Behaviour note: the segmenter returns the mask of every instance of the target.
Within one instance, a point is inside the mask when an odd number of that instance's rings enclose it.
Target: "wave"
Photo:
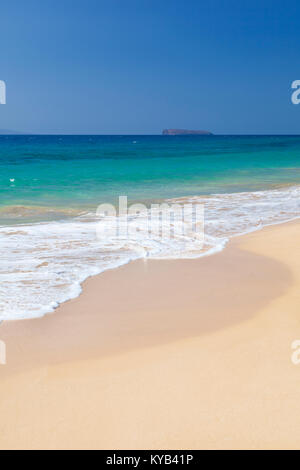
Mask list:
[[[98,217],[94,214],[77,215],[65,220],[0,227],[0,244],[2,256],[0,271],[0,320],[11,320],[38,317],[55,310],[62,303],[81,294],[81,283],[89,277],[120,266],[139,258],[159,259],[194,258],[208,255],[221,251],[232,237],[260,229],[268,225],[282,223],[300,217],[300,186],[294,186],[265,191],[224,194],[168,200],[168,204],[203,204],[205,211],[204,240],[189,229],[183,233],[176,229],[176,216],[172,223],[173,227],[172,236],[163,230],[156,237],[149,233],[149,214],[146,210],[135,221],[135,216],[131,216],[133,224],[138,221],[138,230],[123,237],[113,235],[112,227],[116,224],[116,217]],[[28,214],[28,208],[19,207],[6,209],[19,215]],[[118,218],[119,224],[125,223],[125,219]],[[101,228],[101,236],[99,236],[99,223]]]

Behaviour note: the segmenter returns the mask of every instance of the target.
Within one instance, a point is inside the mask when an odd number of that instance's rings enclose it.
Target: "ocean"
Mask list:
[[[296,136],[0,136],[0,240],[2,256],[0,267],[0,321],[37,317],[52,312],[59,304],[80,295],[82,282],[88,277],[122,265],[136,259],[165,259],[201,257],[222,250],[231,237],[300,217],[300,137]],[[203,204],[204,209],[205,239],[203,244],[192,235],[150,236],[147,224],[147,213],[140,215],[141,227],[136,234],[121,238],[113,236],[110,230],[114,217],[100,219],[107,229],[100,238],[97,234],[99,218],[95,211],[100,204],[117,204],[119,196],[127,196],[129,203],[143,203],[148,207],[153,203]]]

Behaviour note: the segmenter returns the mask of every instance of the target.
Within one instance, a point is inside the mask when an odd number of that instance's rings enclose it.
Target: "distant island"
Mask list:
[[[203,130],[195,130],[177,129],[164,129],[162,133],[164,135],[173,135],[171,136],[180,135],[213,135],[211,132]]]

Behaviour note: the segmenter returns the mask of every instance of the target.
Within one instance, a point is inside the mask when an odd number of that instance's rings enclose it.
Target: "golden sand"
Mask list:
[[[236,239],[220,254],[192,261],[138,261],[88,280],[81,297],[62,306],[53,314],[40,319],[5,323],[0,326],[0,338],[7,344],[7,366],[0,366],[0,449],[278,449],[299,448],[300,422],[300,367],[291,362],[291,343],[300,337],[300,283],[299,222],[273,227]]]

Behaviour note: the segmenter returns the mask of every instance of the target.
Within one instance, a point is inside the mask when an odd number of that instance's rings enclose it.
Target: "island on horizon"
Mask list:
[[[162,131],[162,135],[173,135],[171,136],[178,135],[213,135],[210,131],[202,130],[195,130],[177,129],[165,129]]]

